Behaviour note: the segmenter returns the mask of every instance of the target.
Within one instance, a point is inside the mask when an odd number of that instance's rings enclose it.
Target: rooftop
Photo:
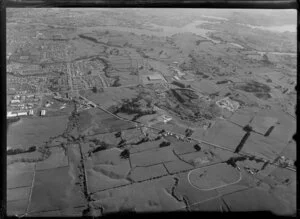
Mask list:
[[[163,77],[161,75],[157,74],[152,74],[154,75],[149,75],[147,76],[149,80],[163,80]]]

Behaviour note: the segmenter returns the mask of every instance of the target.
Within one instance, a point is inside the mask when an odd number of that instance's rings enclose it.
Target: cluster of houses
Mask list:
[[[14,95],[10,102],[10,111],[7,112],[7,118],[10,118],[24,116],[33,116],[34,114],[34,109],[33,109],[37,103],[35,103],[41,100],[36,96],[32,94],[28,94],[30,95]],[[45,110],[41,110],[40,114],[41,116],[45,116],[46,115],[46,111]]]
[[[32,94],[28,94],[30,95],[25,95],[19,96],[21,95],[15,95],[10,102],[10,106],[16,110],[25,110],[34,108],[34,106],[40,99],[34,95]]]
[[[15,95],[10,101],[9,107],[11,111],[8,111],[7,114],[7,118],[15,117],[20,116],[30,116],[34,115],[34,111],[33,109],[37,103],[40,99],[36,96],[32,94],[27,94],[29,95]]]

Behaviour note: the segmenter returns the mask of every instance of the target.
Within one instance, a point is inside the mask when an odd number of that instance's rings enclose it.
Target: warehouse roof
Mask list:
[[[148,79],[151,80],[163,80],[163,77],[159,74],[154,74],[152,75],[148,75]]]

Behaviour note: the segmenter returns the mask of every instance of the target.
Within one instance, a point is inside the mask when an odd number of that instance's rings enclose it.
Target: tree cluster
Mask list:
[[[125,149],[120,153],[120,157],[124,159],[128,159],[130,155],[130,153],[128,149]]]
[[[165,141],[164,141],[158,146],[163,147],[165,147],[170,145],[172,143]]]

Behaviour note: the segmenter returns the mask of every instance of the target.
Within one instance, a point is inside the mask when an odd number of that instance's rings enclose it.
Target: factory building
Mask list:
[[[29,110],[29,115],[33,115],[34,114],[33,110]]]
[[[28,112],[18,112],[18,114],[17,112],[18,116],[27,116],[28,114]]]
[[[154,74],[152,75],[147,76],[148,80],[151,81],[160,81],[165,79],[159,74]]]
[[[14,113],[10,111],[8,112],[7,113],[7,118],[10,118],[15,117],[19,114],[15,113]]]
[[[177,81],[172,81],[172,85],[173,84],[177,86],[182,88],[186,88],[187,87],[184,83]]]
[[[41,111],[40,115],[43,116],[47,115],[46,114],[46,110],[41,110]]]

